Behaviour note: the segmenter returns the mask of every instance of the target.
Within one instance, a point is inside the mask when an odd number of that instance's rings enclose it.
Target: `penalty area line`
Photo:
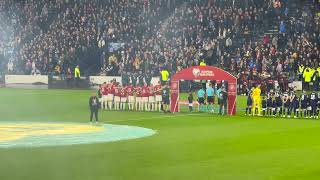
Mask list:
[[[186,114],[184,115],[180,115],[164,116],[156,116],[148,117],[140,118],[136,118],[124,120],[119,120],[107,121],[107,123],[117,122],[132,121],[146,120],[149,119],[156,119],[171,118],[179,117],[190,116],[197,116],[202,114]]]

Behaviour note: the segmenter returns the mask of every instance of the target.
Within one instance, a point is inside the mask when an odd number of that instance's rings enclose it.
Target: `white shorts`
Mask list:
[[[262,108],[262,111],[266,111],[266,108]]]
[[[307,110],[312,110],[312,108],[313,107],[309,106],[308,105]]]
[[[155,98],[156,102],[162,102],[162,96],[161,95],[157,95],[155,96],[156,100]]]
[[[193,105],[193,103],[189,103],[189,107],[192,107]]]
[[[107,97],[107,101],[113,101],[114,99],[114,95],[112,94],[108,94]]]
[[[120,100],[121,100],[119,96],[114,96],[114,102],[120,102]]]
[[[154,103],[155,101],[155,97],[153,96],[149,96],[149,103]]]
[[[130,103],[134,103],[134,96],[128,96],[128,102]]]
[[[272,108],[272,111],[275,111],[276,109],[277,108]]]
[[[136,97],[136,102],[142,102],[142,97]]]
[[[142,102],[147,103],[148,101],[148,97],[142,97]]]
[[[121,97],[121,102],[127,102],[127,99],[129,98],[125,97]]]
[[[108,95],[103,95],[101,99],[101,102],[106,102],[108,99]]]

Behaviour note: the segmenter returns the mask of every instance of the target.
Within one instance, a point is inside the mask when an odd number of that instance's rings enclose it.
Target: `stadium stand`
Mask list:
[[[203,59],[209,65],[213,65],[223,68],[238,77],[241,93],[245,93],[254,83],[259,82],[263,84],[262,88],[268,88],[276,80],[282,90],[287,89],[288,83],[297,80],[304,80],[304,70],[299,72],[299,66],[303,65],[303,69],[309,68],[315,71],[320,67],[320,57],[319,46],[320,42],[319,27],[319,2],[315,0],[311,1],[291,0],[245,0],[241,1],[233,0],[137,0],[130,1],[124,0],[25,0],[21,1],[3,0],[0,4],[0,17],[4,20],[0,22],[0,56],[3,60],[2,66],[8,65],[5,69],[10,73],[19,74],[41,74],[64,75],[68,68],[73,69],[78,63],[86,74],[119,75],[126,71],[132,77],[144,73],[158,76],[160,69],[165,68],[173,73],[189,66],[198,65]]]

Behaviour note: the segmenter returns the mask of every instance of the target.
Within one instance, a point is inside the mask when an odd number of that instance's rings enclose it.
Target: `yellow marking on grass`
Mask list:
[[[59,135],[76,134],[89,133],[103,131],[105,127],[101,126],[96,126],[80,124],[40,124],[36,123],[26,124],[21,123],[17,124],[0,124],[0,142],[12,141],[31,136],[38,136],[55,135]]]

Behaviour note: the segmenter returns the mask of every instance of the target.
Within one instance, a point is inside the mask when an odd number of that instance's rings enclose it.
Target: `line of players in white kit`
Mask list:
[[[299,97],[294,91],[286,92],[282,93],[278,92],[271,93],[273,92],[268,93],[267,96],[264,96],[261,103],[263,116],[273,116],[286,117],[290,118],[293,113],[293,118],[313,118],[318,119],[320,110],[320,92],[312,92],[308,95],[304,90]],[[248,113],[248,106],[251,110],[252,100],[250,95],[248,96],[246,114]],[[250,110],[248,114],[251,114]]]
[[[108,110],[127,110],[134,111],[132,110],[139,111],[161,111],[162,95],[162,87],[160,82],[154,86],[152,85],[148,86],[145,83],[144,86],[138,86],[134,87],[131,83],[122,87],[117,81],[113,81],[109,83],[103,83],[100,87],[100,92],[101,96],[100,101],[103,109]]]

